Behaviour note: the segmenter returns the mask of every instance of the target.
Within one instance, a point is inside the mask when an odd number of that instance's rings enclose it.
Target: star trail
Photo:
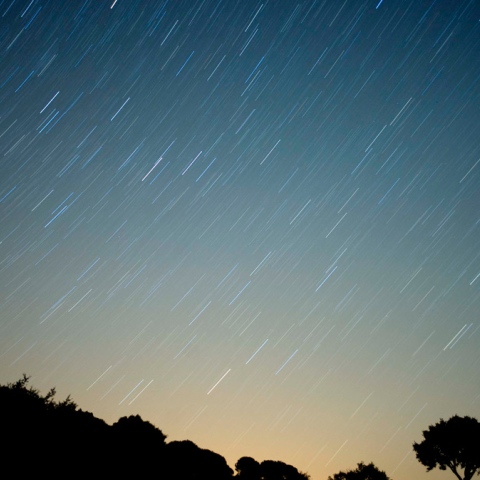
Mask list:
[[[456,414],[480,417],[480,4],[475,0],[343,0],[196,0],[106,1],[0,0],[0,377],[5,384],[27,373],[36,387],[71,395],[80,406],[111,423],[123,415],[138,414],[161,429],[170,440],[187,438],[224,456],[232,468],[240,456],[286,461],[319,480],[364,461],[373,462],[396,480],[449,478],[449,473],[427,473],[411,448],[428,425]]]

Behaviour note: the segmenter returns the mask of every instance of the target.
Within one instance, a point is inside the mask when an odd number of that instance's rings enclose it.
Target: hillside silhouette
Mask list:
[[[236,478],[247,480],[307,480],[310,476],[300,472],[294,467],[279,461],[268,460],[260,463],[249,457],[238,459],[236,474],[229,466],[224,457],[210,450],[201,448],[189,440],[166,442],[167,436],[159,429],[138,415],[122,417],[112,425],[79,408],[69,396],[64,401],[56,401],[54,387],[43,397],[38,390],[29,386],[29,377],[25,375],[16,382],[0,386],[0,419],[5,446],[3,450],[4,457],[14,469],[13,476],[22,478],[45,473],[51,478],[65,478],[81,476],[113,478],[118,475],[121,479],[126,477],[189,480],[226,480]]]

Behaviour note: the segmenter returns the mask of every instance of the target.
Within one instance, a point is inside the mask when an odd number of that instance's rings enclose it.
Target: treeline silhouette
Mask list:
[[[210,450],[200,448],[190,440],[166,442],[166,435],[159,429],[138,415],[121,418],[111,426],[91,413],[79,409],[74,401],[69,397],[62,401],[56,401],[54,387],[43,397],[39,391],[28,385],[29,377],[25,375],[19,381],[0,386],[1,426],[3,439],[2,458],[14,469],[11,478],[28,478],[45,473],[51,478],[75,478],[83,476],[90,478],[146,478],[188,480],[227,480],[235,478],[245,480],[306,480],[311,478],[292,466],[279,461],[266,460],[260,463],[249,457],[243,457],[238,460],[235,474],[222,456]]]
[[[8,474],[7,478],[31,478],[45,474],[50,478],[145,478],[187,480],[308,480],[310,476],[283,462],[270,460],[259,462],[250,457],[242,457],[237,461],[234,472],[227,463],[224,457],[210,450],[201,448],[189,440],[167,442],[165,434],[151,423],[136,415],[121,418],[112,425],[79,408],[69,396],[64,401],[56,401],[54,387],[43,397],[38,390],[28,385],[29,377],[24,375],[18,381],[0,386],[0,429],[2,436],[3,475]],[[442,420],[421,433],[425,439],[412,445],[418,461],[430,471],[436,468],[450,470],[458,480],[471,480],[475,474],[480,475],[480,422],[474,418],[455,416],[446,421]],[[354,470],[340,471],[327,480],[391,480],[386,473],[378,469],[373,463],[365,464],[361,461]]]

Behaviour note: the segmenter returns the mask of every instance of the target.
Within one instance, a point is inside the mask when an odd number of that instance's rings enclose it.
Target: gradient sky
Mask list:
[[[480,4],[475,0],[299,0],[72,1],[0,0],[0,381],[7,384],[26,372],[43,392],[56,385],[59,400],[70,393],[79,406],[112,423],[121,416],[138,413],[161,429],[170,440],[187,438],[224,456],[232,467],[241,456],[285,461],[318,479],[371,460],[395,480],[453,478],[450,472],[425,472],[411,449],[427,426],[455,414],[480,417],[480,109]]]

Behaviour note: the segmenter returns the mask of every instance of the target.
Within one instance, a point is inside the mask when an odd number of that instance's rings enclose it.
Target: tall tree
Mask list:
[[[450,469],[458,480],[471,480],[475,473],[480,474],[480,423],[474,418],[466,416],[462,417],[455,415],[446,421],[442,419],[437,423],[423,432],[423,442],[412,444],[419,462],[426,466],[428,471],[437,467],[441,470]]]

